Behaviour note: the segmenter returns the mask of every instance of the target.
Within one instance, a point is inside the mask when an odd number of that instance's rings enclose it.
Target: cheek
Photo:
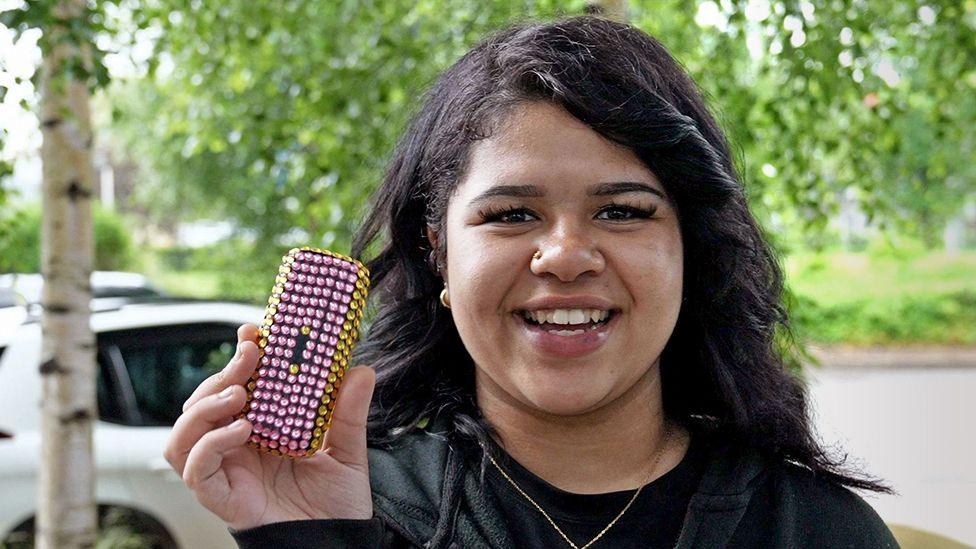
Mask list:
[[[501,310],[503,302],[517,275],[517,267],[510,247],[492,245],[482,239],[466,235],[449,244],[449,286],[452,300],[458,304],[455,314],[483,315],[494,310]]]
[[[680,304],[683,290],[683,251],[680,237],[676,234],[666,239],[660,240],[649,246],[645,246],[639,251],[631,251],[631,255],[641,258],[640,262],[625,258],[621,263],[628,272],[623,278],[630,287],[631,295],[638,299],[637,309],[650,309],[663,312],[673,309]]]

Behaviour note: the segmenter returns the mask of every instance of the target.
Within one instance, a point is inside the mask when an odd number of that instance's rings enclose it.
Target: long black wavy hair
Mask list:
[[[525,22],[490,35],[445,71],[427,92],[421,106],[396,147],[386,177],[371,199],[369,212],[353,240],[352,255],[365,259],[371,273],[370,307],[373,314],[354,361],[372,365],[378,376],[368,427],[372,445],[390,445],[428,417],[448,417],[455,436],[486,444],[492,429],[479,412],[474,395],[474,367],[448,311],[438,304],[442,283],[436,268],[447,261],[444,223],[448,200],[464,175],[472,143],[485,138],[520,103],[545,100],[561,107],[604,137],[630,148],[658,178],[677,206],[684,249],[684,304],[660,361],[664,410],[668,417],[685,425],[708,424],[715,434],[755,447],[766,455],[794,462],[844,486],[890,493],[886,485],[845,468],[845,459],[834,459],[818,442],[811,427],[804,386],[785,369],[777,332],[793,341],[783,297],[783,277],[775,256],[751,213],[724,135],[706,107],[693,81],[660,43],[637,28],[598,17],[580,16],[549,22]],[[428,225],[439,235],[437,249],[432,251],[426,234]],[[377,243],[379,250],[374,258],[365,258],[366,249]]]

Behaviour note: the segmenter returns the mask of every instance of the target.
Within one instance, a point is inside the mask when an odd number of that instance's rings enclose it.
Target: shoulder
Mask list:
[[[445,466],[449,449],[446,437],[435,430],[428,429],[414,431],[401,437],[394,444],[387,446],[369,446],[368,453],[370,482],[375,508],[389,517],[402,516],[416,521],[431,523],[435,522],[440,503]]]
[[[700,506],[717,515],[730,512],[732,507],[740,509],[728,545],[734,547],[815,547],[898,548],[897,543],[887,526],[877,513],[862,497],[830,478],[784,459],[764,454],[755,447],[718,438],[709,442],[708,466],[699,488]]]
[[[873,508],[859,495],[832,480],[793,463],[783,461],[769,466],[766,495],[775,508],[778,519],[786,524],[795,535],[803,539],[803,545],[819,546],[874,547],[899,547],[888,527]]]

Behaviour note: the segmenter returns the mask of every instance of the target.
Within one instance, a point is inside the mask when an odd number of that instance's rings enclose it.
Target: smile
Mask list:
[[[603,311],[595,309],[557,309],[551,310],[523,311],[522,315],[528,325],[535,326],[549,333],[562,337],[574,336],[598,329],[609,321],[612,311]]]
[[[520,331],[530,342],[535,349],[544,354],[565,358],[580,357],[592,353],[604,345],[617,322],[620,312],[616,310],[606,311],[577,309],[571,310],[522,311],[513,314]]]

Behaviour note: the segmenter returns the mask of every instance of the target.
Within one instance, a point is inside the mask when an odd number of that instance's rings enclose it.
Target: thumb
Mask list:
[[[371,400],[375,384],[375,371],[366,365],[350,369],[347,373],[336,401],[330,426],[326,433],[323,446],[335,460],[348,464],[365,464],[367,460],[366,439],[366,425]]]

